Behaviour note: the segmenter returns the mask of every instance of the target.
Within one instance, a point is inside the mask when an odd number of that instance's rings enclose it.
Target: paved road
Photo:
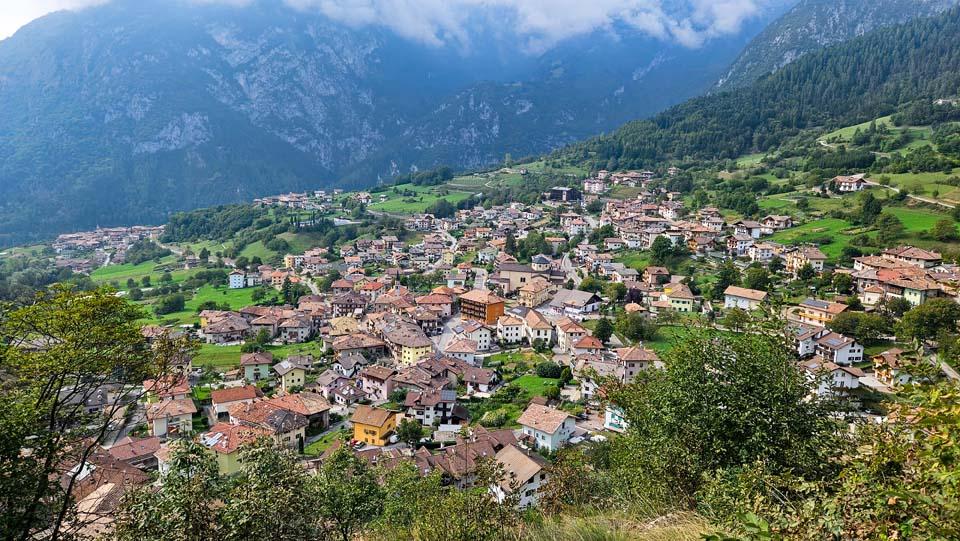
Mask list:
[[[478,267],[474,268],[475,274],[474,289],[487,290],[486,283],[488,277],[488,273],[486,269]]]
[[[568,278],[573,280],[575,287],[579,287],[582,279],[577,272],[576,268],[573,264],[568,254],[564,254],[561,263],[561,268],[566,274]]]

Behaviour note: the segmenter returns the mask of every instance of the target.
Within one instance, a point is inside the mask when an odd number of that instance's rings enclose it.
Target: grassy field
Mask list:
[[[873,180],[878,180],[882,177],[889,178],[891,186],[908,189],[911,194],[932,197],[934,192],[938,192],[936,198],[951,201],[960,201],[960,188],[943,183],[948,177],[960,175],[960,168],[956,168],[949,175],[944,172],[933,172],[890,174],[879,175]]]
[[[329,432],[304,448],[304,454],[308,456],[320,456],[325,451],[339,438],[345,434],[349,434],[349,430],[342,428],[340,429]]]
[[[641,252],[630,250],[615,254],[614,261],[622,263],[628,267],[641,270],[650,265],[650,256],[649,252]]]
[[[378,201],[370,204],[369,209],[377,211],[400,214],[411,214],[424,212],[426,208],[441,199],[445,199],[453,205],[473,195],[474,191],[453,191],[445,186],[419,186],[408,184],[401,184],[390,190],[376,194],[375,202],[380,195],[388,195],[388,200],[382,202]],[[402,191],[413,191],[416,195],[402,195]]]
[[[219,286],[205,285],[197,290],[192,299],[188,300],[183,311],[167,314],[156,318],[155,322],[169,325],[192,324],[199,322],[198,312],[199,306],[211,300],[219,305],[227,304],[233,310],[256,304],[251,297],[256,288],[230,289],[225,286]]]
[[[829,141],[834,139],[838,139],[841,141],[849,141],[858,129],[862,131],[867,129],[872,121],[868,121],[863,123],[842,128],[824,135],[822,139]],[[898,129],[892,124],[890,115],[875,120],[878,126],[885,125],[892,129]]]
[[[135,265],[129,264],[111,265],[94,270],[91,274],[91,278],[98,283],[104,283],[117,282],[121,287],[125,287],[126,281],[131,278],[138,282],[145,276],[150,276],[156,282],[165,271],[170,270],[176,281],[185,277],[187,273],[174,271],[176,259],[172,255],[161,259],[160,265],[152,260]]]
[[[844,246],[848,245],[854,235],[855,227],[845,220],[836,218],[827,218],[814,221],[786,230],[778,232],[770,237],[770,241],[792,245],[808,243],[825,238],[833,239],[829,244],[820,245],[820,249],[830,258],[835,258],[839,256]]]
[[[922,232],[931,230],[938,221],[949,216],[929,210],[904,207],[889,207],[884,210],[899,218],[907,232],[912,233]]]
[[[526,374],[510,382],[516,385],[528,392],[532,396],[544,396],[547,386],[555,386],[559,384],[559,379],[551,378],[544,378],[531,374]]]
[[[753,166],[759,164],[766,155],[765,153],[756,153],[754,154],[744,155],[737,159],[736,163],[740,168]]]
[[[242,345],[221,346],[210,344],[203,344],[193,360],[193,365],[199,367],[211,367],[217,369],[230,369],[238,366],[240,358]],[[315,341],[301,344],[292,344],[280,346],[266,346],[265,350],[273,353],[275,360],[281,360],[292,355],[302,355],[311,354],[317,359],[322,353],[319,346]]]

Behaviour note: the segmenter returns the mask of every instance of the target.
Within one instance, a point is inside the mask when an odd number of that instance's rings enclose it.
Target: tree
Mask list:
[[[662,266],[667,264],[673,254],[673,245],[669,238],[662,236],[657,236],[652,244],[650,249],[651,255],[651,262],[655,265]]]
[[[623,313],[617,317],[615,325],[618,334],[630,340],[637,341],[643,340],[648,342],[657,338],[659,330],[657,323],[653,320],[645,317],[639,313]]]
[[[859,223],[866,225],[870,225],[874,223],[882,211],[882,203],[869,191],[864,191],[860,198]]]
[[[329,523],[336,534],[343,541],[349,541],[365,525],[376,518],[381,509],[380,489],[375,473],[368,467],[366,462],[344,446],[341,447],[322,463],[319,471],[312,481],[313,509],[320,519]]]
[[[151,285],[151,277],[148,275],[142,276],[141,283],[144,288],[149,288]]]
[[[214,455],[201,444],[189,439],[180,439],[172,443],[168,471],[162,475],[160,488],[144,487],[129,493],[122,501],[117,512],[115,536],[118,541],[150,541],[164,539],[179,541],[197,541],[218,538],[222,513],[218,500],[223,492]]]
[[[605,318],[602,318],[598,320],[592,336],[604,343],[608,342],[612,335],[613,335],[614,329],[613,325],[609,319]]]
[[[935,298],[913,308],[904,314],[901,320],[896,327],[897,338],[903,339],[924,340],[936,337],[941,332],[955,332],[960,316],[960,305],[951,299],[943,298]]]
[[[956,241],[958,238],[957,228],[955,223],[951,219],[945,218],[937,221],[931,233],[934,238],[942,242],[949,242]]]
[[[508,232],[505,241],[504,247],[504,251],[508,254],[512,255],[516,255],[517,251],[517,242],[512,232]]]
[[[605,288],[605,295],[613,302],[620,302],[625,298],[627,291],[626,286],[621,282],[610,282]]]
[[[424,430],[420,422],[414,419],[403,419],[397,427],[397,435],[400,441],[406,443],[412,447],[416,447],[424,436]]]
[[[877,235],[877,240],[883,244],[888,244],[894,241],[902,235],[905,229],[901,221],[895,215],[887,213],[882,213],[876,220],[874,224],[878,230]]]
[[[604,287],[603,282],[592,276],[588,276],[582,280],[578,290],[584,291],[588,291],[593,293],[597,293],[601,291]]]
[[[314,539],[322,529],[314,514],[315,500],[311,498],[309,477],[303,467],[298,463],[296,454],[268,438],[262,438],[240,450],[241,469],[226,498],[221,521],[224,532],[221,538],[231,541],[241,541],[251,539]]]
[[[805,263],[797,272],[797,278],[802,281],[807,281],[813,279],[816,275],[816,271],[810,263]]]
[[[143,299],[144,295],[141,289],[134,287],[128,291],[128,297],[130,300],[135,302]]]
[[[843,273],[834,273],[832,280],[832,284],[837,293],[844,294],[848,294],[852,291],[853,285],[853,280],[850,274]]]
[[[139,307],[114,294],[113,290],[72,291],[68,286],[59,285],[38,294],[31,304],[15,309],[0,310],[0,370],[4,375],[4,388],[0,396],[0,424],[3,428],[0,449],[0,507],[0,537],[7,539],[59,539],[70,534],[68,523],[74,509],[79,474],[90,459],[105,439],[110,421],[127,404],[140,399],[143,380],[165,376],[172,360],[195,347],[186,338],[173,340],[166,334],[156,338],[152,349],[139,331],[144,314]],[[119,389],[110,395],[101,412],[87,414],[86,402],[110,383]],[[83,526],[71,521],[71,526]]]
[[[201,261],[205,263],[208,262],[210,255],[210,251],[205,247],[203,247],[200,252],[198,256],[198,257]]]
[[[614,442],[612,475],[631,493],[644,493],[648,490],[665,490],[682,498],[694,495],[701,488],[705,473],[761,462],[772,471],[789,472],[801,477],[818,478],[825,475],[826,458],[837,450],[838,427],[831,418],[833,404],[817,398],[813,391],[816,383],[808,379],[795,364],[790,344],[783,337],[765,333],[727,334],[704,330],[691,334],[663,355],[666,369],[647,373],[639,382],[612,390],[609,398],[623,408],[630,429]]]
[[[837,315],[827,326],[835,332],[854,338],[861,344],[868,345],[875,342],[882,336],[889,333],[890,325],[886,319],[878,315],[852,311],[848,310]]]
[[[743,279],[743,286],[750,289],[765,291],[770,287],[770,276],[768,270],[762,267],[751,267],[746,270]]]
[[[181,311],[185,309],[185,299],[183,295],[184,294],[176,293],[175,294],[167,295],[159,299],[154,306],[154,312],[158,315],[163,315]]]
[[[882,299],[878,306],[878,310],[891,318],[901,318],[906,312],[910,310],[913,306],[907,299],[900,297]]]
[[[544,361],[537,364],[536,371],[537,376],[544,378],[560,378],[562,374],[563,368],[557,363],[550,361]]]
[[[711,297],[714,299],[723,299],[725,290],[730,286],[735,286],[741,284],[741,279],[740,272],[737,268],[731,261],[726,261],[721,267],[717,274],[717,279],[711,290]]]
[[[726,311],[721,323],[725,328],[735,331],[741,331],[749,325],[751,321],[751,317],[745,310],[735,307]]]

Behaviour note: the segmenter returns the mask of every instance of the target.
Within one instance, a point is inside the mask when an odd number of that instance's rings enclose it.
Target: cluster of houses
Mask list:
[[[208,418],[210,428],[198,438],[215,455],[222,473],[237,472],[239,447],[263,436],[301,452],[318,433],[328,428],[334,411],[349,421],[350,441],[337,441],[319,460],[343,445],[372,464],[386,467],[412,460],[423,473],[438,471],[457,487],[472,487],[479,458],[495,458],[515,479],[488,488],[499,499],[518,489],[521,506],[535,505],[549,476],[545,455],[596,434],[599,429],[620,432],[628,427],[622,410],[605,400],[604,382],[631,383],[644,371],[664,367],[656,352],[641,344],[609,346],[590,332],[606,299],[576,287],[587,272],[624,286],[623,310],[648,317],[739,309],[751,311],[769,308],[770,293],[730,285],[719,308],[695,294],[687,278],[655,264],[639,270],[617,261],[619,251],[650,249],[661,236],[697,257],[766,263],[779,258],[788,274],[825,271],[827,256],[814,245],[787,246],[764,239],[794,225],[790,216],[776,215],[727,222],[716,207],[687,212],[680,195],[657,188],[651,171],[601,172],[584,182],[583,189],[556,187],[544,194],[544,205],[514,204],[458,210],[452,219],[420,214],[406,218],[406,229],[423,233],[415,245],[391,236],[359,239],[339,247],[337,255],[324,248],[284,256],[282,268],[263,265],[252,271],[239,269],[229,274],[229,288],[296,283],[336,269],[340,274],[327,291],[300,297],[295,306],[249,306],[235,311],[205,310],[200,315],[199,335],[210,344],[235,344],[265,336],[274,343],[317,341],[325,357],[294,356],[279,360],[266,352],[245,353],[206,402],[196,401],[187,376],[144,382],[149,437],[124,439],[103,453],[139,471],[163,467],[171,441],[191,432],[199,415]],[[829,330],[830,321],[850,308],[845,304],[813,297],[783,310],[801,368],[818,381],[819,394],[849,393],[864,385],[881,391],[905,380],[903,351],[893,348],[871,357],[855,339]],[[471,419],[467,405],[490,397],[508,382],[486,357],[521,346],[552,352],[551,358],[571,373],[575,382],[561,391],[604,415],[591,426],[544,397],[533,398],[516,421],[517,429],[487,429]],[[851,275],[855,294],[868,309],[894,297],[916,305],[939,296],[957,297],[960,268],[943,264],[940,254],[907,245],[856,259],[852,268],[832,271]],[[577,209],[616,186],[640,188],[636,199],[606,201],[598,219]],[[305,208],[341,194],[321,192],[262,198],[257,204]],[[508,240],[522,241],[534,231],[543,235],[545,250],[522,263],[506,252]],[[398,428],[407,421],[422,425],[425,445],[398,443]],[[437,272],[443,282],[414,293],[403,278]],[[833,179],[838,191],[858,191],[866,183],[862,176]],[[614,234],[598,243],[570,242],[608,225]],[[352,194],[360,203],[371,203],[371,193]],[[543,228],[556,215],[559,228]]]
[[[59,235],[51,245],[55,253],[54,264],[59,268],[68,268],[77,273],[88,274],[109,259],[113,263],[123,263],[126,250],[136,242],[144,240],[157,241],[163,233],[165,226],[145,226],[137,225],[126,227],[98,228],[94,230]]]

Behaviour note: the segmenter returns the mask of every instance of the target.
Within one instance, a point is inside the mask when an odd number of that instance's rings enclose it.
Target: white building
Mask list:
[[[815,354],[821,357],[826,361],[842,366],[850,366],[856,363],[863,361],[864,350],[863,346],[857,343],[853,339],[834,332],[822,336],[816,341]]]
[[[544,458],[535,453],[522,450],[512,444],[506,446],[496,454],[495,459],[501,466],[505,474],[504,478],[497,484],[491,487],[491,492],[498,502],[503,502],[515,489],[519,494],[518,506],[522,509],[537,505],[541,488],[548,482],[548,475],[545,469],[548,463]]]
[[[575,422],[573,416],[563,411],[543,405],[531,403],[519,418],[517,422],[522,428],[524,438],[537,447],[552,452],[557,450],[571,438],[575,429]]]
[[[521,342],[524,336],[524,323],[522,319],[509,315],[502,315],[497,322],[497,339],[508,344],[515,344]]]
[[[758,309],[767,298],[767,292],[734,286],[729,286],[724,292],[725,299],[724,304],[724,309],[738,308],[749,311]]]

